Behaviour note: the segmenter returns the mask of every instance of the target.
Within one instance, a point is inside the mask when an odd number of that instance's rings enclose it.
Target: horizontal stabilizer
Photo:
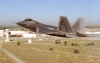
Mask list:
[[[80,37],[75,35],[75,34],[65,34],[67,38],[75,38]]]
[[[87,37],[87,35],[76,31],[76,35],[80,37]]]

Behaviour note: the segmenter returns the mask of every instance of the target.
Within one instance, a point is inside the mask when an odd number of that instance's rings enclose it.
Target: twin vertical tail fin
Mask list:
[[[72,26],[74,30],[78,32],[83,33],[85,32],[85,25],[84,18],[78,18],[78,19],[74,24],[73,26]]]
[[[77,36],[82,37],[86,37],[88,36],[84,34],[85,32],[85,27],[84,18],[79,18],[75,23],[73,26],[73,28],[75,31]]]
[[[68,33],[74,33],[74,31],[71,26],[67,18],[68,17],[62,16],[60,16],[60,18],[58,26],[58,31],[62,31]]]
[[[71,25],[68,20],[67,17],[63,16],[60,16],[60,20],[58,26],[58,31],[60,31],[66,35],[66,37],[74,37],[78,36],[81,37],[86,37],[85,33],[84,35],[85,30],[85,26],[84,19],[83,18],[79,18],[76,23],[72,26]]]

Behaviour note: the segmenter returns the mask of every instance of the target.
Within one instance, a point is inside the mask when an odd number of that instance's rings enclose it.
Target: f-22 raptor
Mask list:
[[[79,18],[76,23],[72,26],[71,25],[67,17],[63,16],[60,16],[58,27],[44,24],[29,18],[28,18],[23,21],[21,21],[17,23],[16,24],[23,27],[31,30],[37,33],[50,35],[54,36],[65,37],[71,38],[72,37],[86,37],[86,35],[85,34],[80,32],[80,29],[82,31],[83,30],[85,26],[83,24],[83,20],[82,20]]]

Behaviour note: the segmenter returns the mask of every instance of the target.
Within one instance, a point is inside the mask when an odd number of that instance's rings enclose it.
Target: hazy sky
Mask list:
[[[67,16],[69,20],[71,23],[72,25],[78,18],[79,17],[84,17],[85,19],[86,24],[100,24],[100,0],[0,0],[0,24],[8,24],[10,23],[11,25],[11,22],[17,22],[25,19],[26,18],[31,18],[40,22],[47,24],[53,25],[57,25],[59,21],[59,17],[60,15],[65,16]]]

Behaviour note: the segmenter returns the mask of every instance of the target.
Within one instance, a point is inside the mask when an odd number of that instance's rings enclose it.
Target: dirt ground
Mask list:
[[[4,52],[0,51],[0,63],[15,63],[13,60],[6,55],[5,56]]]

